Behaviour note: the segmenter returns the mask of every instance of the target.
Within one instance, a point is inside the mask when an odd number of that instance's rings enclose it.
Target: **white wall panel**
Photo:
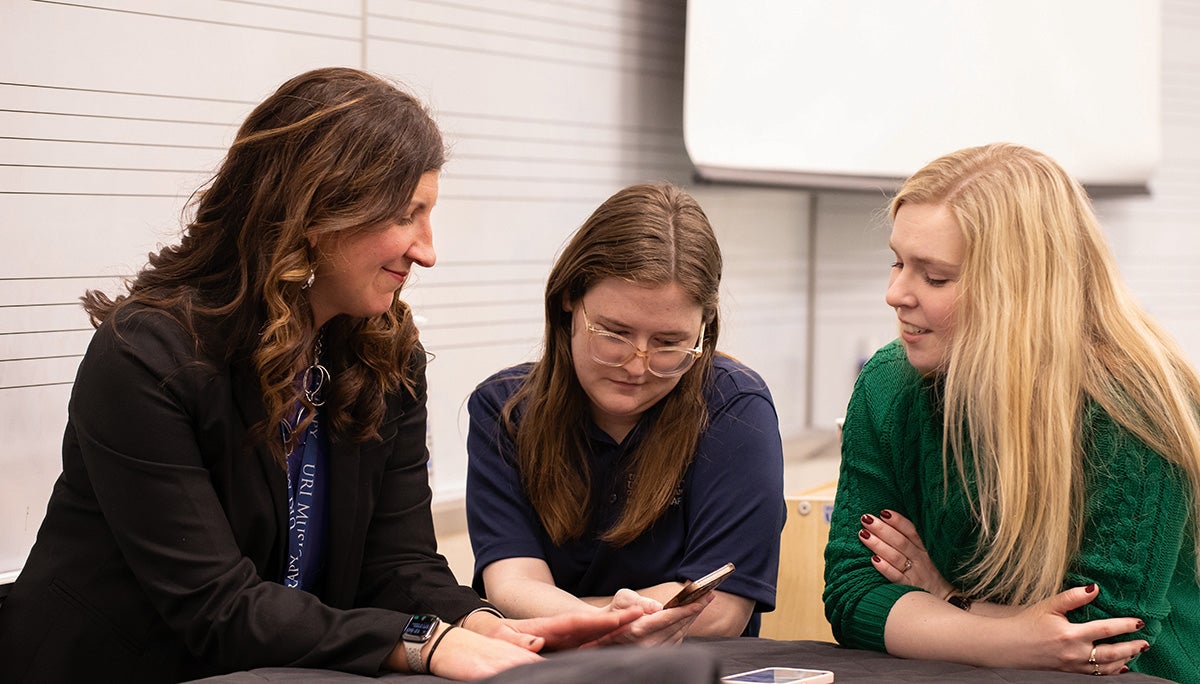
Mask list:
[[[1096,206],[1126,280],[1143,307],[1156,317],[1180,343],[1194,365],[1200,365],[1200,270],[1200,49],[1200,3],[1187,0],[1164,0],[1162,88],[1164,146],[1161,166],[1151,181],[1149,197],[1097,200]]]
[[[33,0],[7,0],[1,8],[5,37],[0,43],[0,81],[133,93],[241,100],[254,104],[280,82],[304,69],[327,64],[358,64],[361,60],[361,35],[348,32],[361,13],[356,2],[334,6],[353,13],[341,21],[325,12],[271,8],[248,2],[200,1],[163,3],[146,0],[109,0],[103,3],[70,3]]]
[[[806,430],[808,341],[806,332],[809,304],[806,294],[811,260],[808,222],[810,194],[794,190],[756,189],[732,186],[699,185],[690,189],[709,217],[722,249],[725,267],[721,297],[722,328],[718,347],[738,358],[761,374],[772,392],[783,436],[792,438]]]
[[[832,429],[837,419],[842,417],[860,366],[879,347],[896,336],[895,316],[883,301],[892,257],[888,244],[890,223],[879,213],[886,204],[884,193],[822,193],[816,196],[816,270],[814,298],[814,350],[812,428]]]
[[[20,566],[34,537],[60,463],[59,452],[70,384],[92,331],[77,298],[92,286],[115,291],[115,276],[130,276],[145,264],[147,252],[178,240],[181,211],[189,195],[210,175],[249,108],[288,77],[317,65],[361,63],[362,12],[359,0],[283,2],[104,0],[84,3],[5,0],[0,5],[0,221],[8,241],[0,259],[0,433],[9,447],[0,458],[0,578]]]

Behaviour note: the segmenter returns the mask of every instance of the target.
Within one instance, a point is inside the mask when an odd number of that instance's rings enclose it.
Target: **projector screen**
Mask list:
[[[891,188],[931,159],[962,147],[1000,141],[1017,142],[1050,154],[1087,186],[1143,191],[1160,158],[1161,9],[1156,0],[741,0],[688,0],[686,40],[684,130],[686,148],[702,179],[837,188]]]

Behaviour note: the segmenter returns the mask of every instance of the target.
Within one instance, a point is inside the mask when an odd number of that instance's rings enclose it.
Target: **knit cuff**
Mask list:
[[[884,634],[887,618],[891,610],[900,597],[910,592],[922,590],[915,587],[888,583],[877,587],[862,597],[856,607],[854,620],[843,632],[847,646],[886,652]]]

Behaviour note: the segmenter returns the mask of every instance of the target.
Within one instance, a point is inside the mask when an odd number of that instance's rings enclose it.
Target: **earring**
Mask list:
[[[311,287],[315,281],[315,271],[310,267],[309,273],[307,278],[305,282],[301,287],[302,290],[305,290]]]

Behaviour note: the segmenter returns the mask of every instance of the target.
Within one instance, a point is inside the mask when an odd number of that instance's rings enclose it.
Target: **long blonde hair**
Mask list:
[[[890,204],[892,218],[903,204],[942,204],[954,214],[964,238],[965,253],[956,312],[956,331],[945,372],[943,454],[948,469],[952,460],[966,487],[968,468],[977,482],[972,504],[984,535],[966,577],[970,594],[1017,603],[1039,600],[1058,592],[1081,541],[1084,491],[1083,421],[1086,405],[1093,400],[1115,421],[1189,475],[1194,520],[1200,520],[1200,431],[1196,413],[1200,400],[1200,381],[1174,341],[1139,307],[1122,282],[1084,189],[1047,155],[1010,143],[964,149],[933,161],[908,179]]]
[[[667,184],[642,184],[623,188],[598,207],[568,243],[552,269],[545,291],[546,321],[543,356],[533,366],[521,388],[507,402],[501,415],[508,434],[514,438],[523,485],[549,536],[557,544],[583,536],[592,506],[586,458],[589,401],[575,374],[571,351],[571,313],[564,310],[563,301],[578,302],[593,285],[610,277],[649,286],[676,283],[702,308],[704,325],[703,353],[661,402],[662,409],[653,429],[635,449],[630,468],[632,490],[617,521],[601,538],[617,546],[628,544],[653,524],[669,506],[677,485],[690,464],[708,416],[705,395],[719,331],[718,296],[723,260],[708,219],[696,201],[680,188]]]

